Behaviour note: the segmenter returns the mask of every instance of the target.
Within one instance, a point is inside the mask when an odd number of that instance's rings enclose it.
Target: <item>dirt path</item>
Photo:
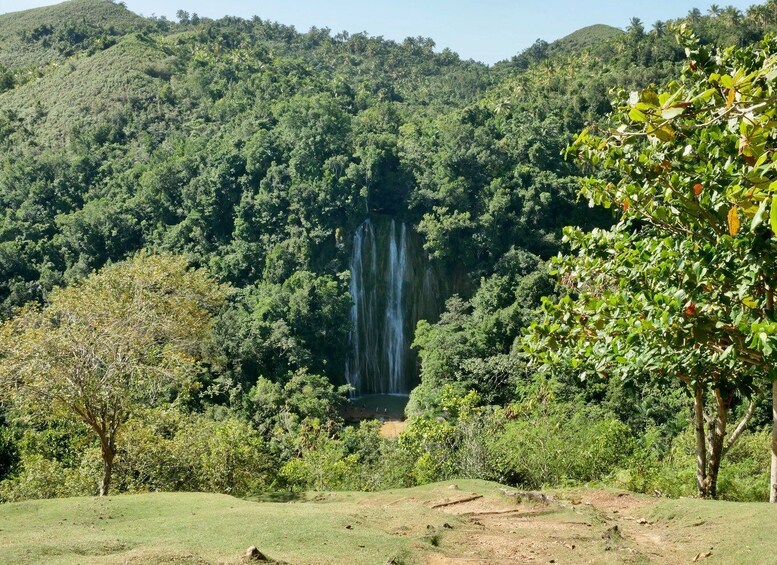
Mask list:
[[[428,556],[427,565],[548,563],[569,564],[663,564],[688,563],[687,548],[678,547],[661,528],[652,524],[644,517],[654,503],[651,499],[607,491],[586,490],[572,493],[570,500],[550,500],[546,502],[517,496],[483,497],[471,500],[466,492],[453,492],[450,496],[429,506],[439,505],[440,511],[457,516],[461,525],[446,533],[439,552]]]
[[[397,437],[404,431],[407,426],[407,421],[391,420],[383,423],[380,428],[379,433],[382,437],[387,438],[393,438]]]

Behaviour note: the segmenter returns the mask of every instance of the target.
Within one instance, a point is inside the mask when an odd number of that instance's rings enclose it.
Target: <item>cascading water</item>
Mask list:
[[[399,241],[397,241],[395,221],[391,220],[391,236],[389,242],[389,263],[387,283],[386,328],[385,332],[388,373],[389,393],[402,393],[402,376],[407,345],[405,340],[404,321],[404,309],[403,294],[407,262],[406,224],[402,223]]]
[[[350,341],[351,353],[346,363],[346,376],[348,383],[352,385],[357,395],[365,386],[372,389],[377,371],[376,359],[373,353],[376,345],[372,338],[374,334],[367,329],[376,326],[376,290],[372,284],[369,288],[366,283],[374,281],[377,275],[377,251],[374,230],[369,218],[357,230],[355,234],[350,269],[350,293],[353,302],[350,315],[351,327]],[[365,257],[368,265],[365,270]]]
[[[350,292],[353,303],[351,310],[350,354],[346,364],[346,379],[353,387],[355,396],[370,394],[408,394],[410,386],[410,375],[408,327],[413,327],[415,320],[408,320],[408,298],[406,290],[410,278],[408,270],[408,241],[406,224],[392,220],[387,235],[385,229],[378,230],[378,235],[372,221],[368,219],[355,231],[350,266]]]

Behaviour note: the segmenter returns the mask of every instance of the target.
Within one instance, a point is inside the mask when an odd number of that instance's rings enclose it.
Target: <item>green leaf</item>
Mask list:
[[[680,106],[675,108],[669,108],[661,111],[661,115],[663,119],[670,120],[675,118],[681,115],[686,110]]]
[[[649,89],[642,92],[640,101],[651,106],[657,106],[660,104],[658,94],[653,90]]]
[[[711,96],[718,91],[714,88],[710,88],[699,94],[692,99],[691,98],[691,102],[704,101],[708,100]]]
[[[674,137],[674,131],[668,125],[663,127],[653,130],[649,132],[657,137],[661,142],[667,142],[671,141]]]
[[[770,214],[770,224],[772,231],[773,237],[777,237],[777,197],[772,197],[772,204]]]
[[[645,114],[636,108],[632,108],[629,113],[629,117],[632,121],[637,122],[645,122],[647,118]]]
[[[769,203],[769,199],[764,199],[761,203],[758,209],[753,218],[751,225],[751,231],[753,231],[759,226],[763,223],[766,217],[766,210]]]

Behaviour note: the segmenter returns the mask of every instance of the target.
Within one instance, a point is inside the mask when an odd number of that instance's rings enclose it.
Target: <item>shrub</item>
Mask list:
[[[278,462],[270,456],[261,435],[247,423],[234,417],[218,422],[197,414],[184,414],[173,409],[163,410],[148,409],[129,422],[123,432],[123,447],[117,455],[114,472],[114,483],[117,491],[195,491],[218,492],[240,495],[254,494],[275,484]],[[63,431],[54,427],[41,430],[28,430],[19,442],[20,454],[17,473],[0,484],[0,500],[5,501],[95,494],[95,488],[102,471],[95,442],[83,443],[84,435],[69,429]],[[68,441],[63,440],[60,433],[69,433]]]
[[[549,405],[523,411],[520,406],[506,412],[508,418],[501,433],[495,435],[488,445],[490,456],[500,481],[532,488],[548,484],[555,485],[601,480],[612,473],[630,456],[634,443],[628,427],[609,413],[597,408],[585,407],[570,403]]]
[[[421,484],[447,479],[456,476],[475,474],[482,469],[474,462],[471,457],[482,451],[481,447],[484,443],[486,434],[481,433],[489,420],[487,408],[478,407],[480,396],[474,391],[462,393],[458,384],[444,384],[435,394],[436,408],[434,412],[417,416],[411,419],[409,425],[400,437],[400,445],[415,460],[412,473],[414,481]],[[466,473],[462,473],[462,463],[466,468]]]
[[[39,454],[24,454],[19,463],[20,472],[10,478],[0,482],[0,502],[13,502],[29,499],[92,495],[96,494],[97,479],[102,473],[102,468],[95,456],[96,452],[89,450],[83,460],[83,464],[76,467],[67,467],[57,460],[48,459]]]
[[[13,466],[8,468],[9,474],[0,484],[0,500],[5,502],[22,500],[30,498],[47,498],[63,496],[91,495],[96,493],[97,478],[102,475],[102,467],[99,463],[99,452],[96,443],[82,426],[72,422],[57,420],[41,427],[29,427],[25,429],[0,428],[4,432],[10,435],[18,435],[13,446]]]
[[[413,476],[413,467],[417,458],[401,446],[396,439],[382,438],[379,434],[380,423],[376,421],[366,421],[357,426],[344,428],[336,435],[329,435],[326,428],[316,420],[302,422],[299,441],[300,451],[283,466],[280,475],[285,486],[293,490],[355,490],[370,491],[411,486],[416,482]]]
[[[641,445],[636,449],[625,470],[617,478],[617,485],[639,492],[656,493],[672,497],[693,496],[697,494],[695,472],[696,456],[694,430],[690,427],[674,438],[669,452],[653,449],[650,442],[651,434],[646,434],[640,441]],[[769,430],[744,433],[727,454],[721,466],[718,482],[718,498],[736,501],[763,501],[767,499],[768,489],[771,439]]]
[[[125,490],[184,490],[228,493],[239,496],[259,492],[275,481],[274,470],[278,465],[270,455],[260,434],[247,423],[234,417],[217,422],[197,414],[185,415],[171,411],[148,411],[142,420],[138,420],[128,427],[125,438],[126,447],[120,454],[116,472],[116,484]]]

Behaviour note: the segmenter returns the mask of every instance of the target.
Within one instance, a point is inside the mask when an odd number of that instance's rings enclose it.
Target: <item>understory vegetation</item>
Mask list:
[[[730,7],[646,27],[635,18],[624,31],[597,25],[550,44],[543,41],[492,67],[466,60],[422,37],[401,41],[314,28],[305,33],[261,18],[211,20],[180,10],[178,21],[135,16],[122,5],[99,0],[75,0],[56,6],[0,17],[0,500],[151,491],[206,491],[243,496],[305,490],[372,490],[406,487],[455,478],[484,479],[531,489],[593,482],[664,496],[709,496],[744,501],[769,499],[771,392],[777,346],[774,296],[777,220],[774,81],[777,76],[777,1],[754,6],[744,13]],[[423,241],[423,259],[448,281],[440,315],[413,328],[419,378],[407,405],[408,426],[395,438],[382,434],[380,420],[353,421],[345,372],[351,320],[348,265],[354,232],[367,217],[398,218]]]

